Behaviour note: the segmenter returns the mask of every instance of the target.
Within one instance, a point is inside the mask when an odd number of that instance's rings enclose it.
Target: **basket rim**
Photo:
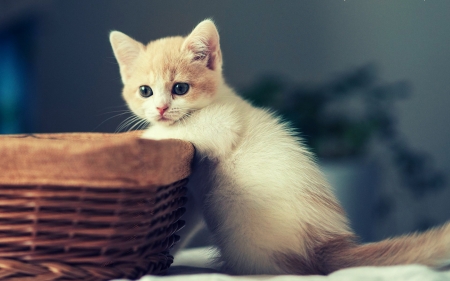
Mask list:
[[[0,135],[0,185],[17,186],[33,186],[37,185],[48,186],[111,188],[130,187],[147,188],[151,186],[163,186],[190,176],[194,152],[193,144],[185,141],[172,139],[158,141],[139,138],[139,132],[126,133],[68,133],[21,135]]]

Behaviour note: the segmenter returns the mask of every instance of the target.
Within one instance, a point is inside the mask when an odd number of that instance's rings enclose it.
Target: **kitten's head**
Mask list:
[[[150,42],[147,47],[118,31],[112,31],[110,35],[110,41],[116,58],[119,64],[121,76],[124,85],[123,95],[130,109],[138,116],[154,123],[170,125],[187,116],[192,112],[208,105],[214,100],[219,86],[223,83],[221,70],[222,60],[217,29],[211,20],[205,20],[196,26],[194,30],[187,37],[169,37]]]

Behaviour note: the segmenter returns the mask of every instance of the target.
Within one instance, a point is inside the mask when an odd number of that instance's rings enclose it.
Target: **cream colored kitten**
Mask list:
[[[371,244],[358,245],[345,215],[309,151],[303,146],[300,138],[285,124],[269,111],[254,107],[238,96],[224,81],[222,74],[222,57],[217,29],[211,20],[204,20],[186,37],[169,37],[151,42],[146,46],[117,31],[111,32],[110,39],[114,53],[119,63],[122,80],[124,84],[123,95],[132,111],[138,116],[149,121],[151,125],[142,137],[158,140],[172,138],[193,142],[199,157],[190,188],[219,249],[225,272],[236,274],[326,274],[341,268],[365,265],[388,265],[416,263],[439,267],[449,262],[450,254],[450,225],[419,235],[406,236]],[[187,218],[187,225],[196,225]]]

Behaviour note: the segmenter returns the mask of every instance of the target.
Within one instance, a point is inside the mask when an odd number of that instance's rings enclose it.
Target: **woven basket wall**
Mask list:
[[[186,184],[194,151],[191,144],[177,140],[155,141],[138,139],[136,133],[114,134],[78,134],[17,135],[0,137],[0,280],[108,280],[116,278],[136,279],[145,274],[161,274],[169,267],[173,260],[168,251],[177,240],[175,232],[185,224],[179,219],[184,210]]]

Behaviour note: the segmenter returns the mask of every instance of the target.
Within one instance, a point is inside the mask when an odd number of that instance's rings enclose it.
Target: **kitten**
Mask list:
[[[226,84],[222,75],[222,57],[217,29],[211,20],[204,20],[186,37],[168,37],[151,42],[146,46],[117,31],[111,32],[110,39],[114,53],[119,64],[123,85],[123,95],[129,107],[135,114],[152,123],[142,137],[159,140],[173,138],[192,142],[199,157],[196,161],[198,167],[193,174],[190,188],[219,249],[225,272],[236,274],[326,274],[342,268],[367,265],[375,266],[419,263],[434,267],[445,266],[450,260],[450,224],[420,235],[416,234],[358,246],[345,214],[332,192],[330,187],[302,141],[291,129],[270,111],[254,107],[240,97]],[[187,224],[196,225],[188,217]]]

